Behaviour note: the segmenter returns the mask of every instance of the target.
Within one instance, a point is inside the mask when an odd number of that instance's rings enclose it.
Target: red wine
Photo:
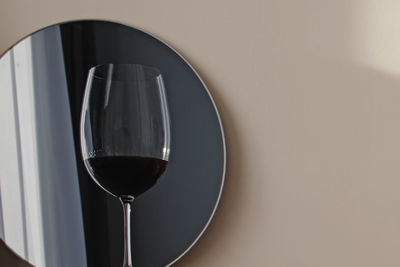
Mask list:
[[[131,196],[136,197],[146,191],[154,185],[165,170],[167,166],[168,162],[161,159],[149,157],[123,156],[105,156],[103,157],[96,157],[87,159],[86,162],[92,175],[98,182],[105,189],[118,197],[125,196]]]

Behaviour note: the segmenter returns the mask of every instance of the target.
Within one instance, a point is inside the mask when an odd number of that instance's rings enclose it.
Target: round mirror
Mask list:
[[[163,76],[170,117],[171,146],[168,167],[155,186],[135,199],[132,209],[132,245],[134,266],[162,266],[171,265],[190,249],[202,234],[212,218],[219,200],[224,181],[226,158],[224,136],[218,112],[207,88],[193,69],[178,53],[161,41],[145,32],[116,23],[101,21],[75,21],[48,27],[33,34],[21,41],[4,54],[0,60],[0,113],[2,125],[2,137],[0,141],[0,238],[19,255],[33,265],[51,267],[122,266],[124,249],[123,238],[123,214],[119,200],[98,187],[85,168],[80,149],[80,118],[85,87],[89,69],[100,64],[140,64],[157,68]]]

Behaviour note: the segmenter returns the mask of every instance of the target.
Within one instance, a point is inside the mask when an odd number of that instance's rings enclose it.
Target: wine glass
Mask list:
[[[107,192],[120,199],[124,210],[124,267],[132,267],[130,231],[131,204],[134,198],[151,188],[166,169],[170,152],[170,123],[165,88],[161,73],[157,68],[135,64],[104,64],[91,68],[88,75],[81,116],[81,149],[86,168],[96,183]]]

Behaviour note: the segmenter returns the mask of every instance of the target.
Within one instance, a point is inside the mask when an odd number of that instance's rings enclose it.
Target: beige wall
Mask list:
[[[47,25],[67,20],[90,18],[110,19],[140,28],[154,34],[172,45],[194,65],[209,86],[221,113],[226,132],[228,155],[228,170],[225,190],[217,213],[211,225],[197,245],[176,266],[357,267],[378,267],[400,266],[400,44],[400,4],[395,1],[337,1],[213,0],[193,1],[109,0],[74,1],[35,0],[0,0],[0,54],[26,35]]]

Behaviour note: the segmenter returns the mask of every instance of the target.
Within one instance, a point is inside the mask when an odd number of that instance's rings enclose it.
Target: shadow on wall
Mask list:
[[[259,3],[253,1],[236,12],[239,27],[232,37],[230,47],[218,54],[226,66],[226,77],[233,81],[223,84],[213,79],[213,71],[218,71],[218,66],[211,70],[200,66],[196,67],[208,86],[220,110],[227,143],[228,160],[225,187],[219,207],[209,228],[194,248],[176,266],[191,266],[204,263],[211,258],[214,264],[227,262],[226,258],[241,252],[243,257],[235,256],[237,266],[257,266],[257,260],[269,258],[268,263],[285,264],[308,261],[313,266],[324,266],[324,260],[331,257],[332,250],[349,264],[374,266],[361,254],[377,251],[378,255],[396,255],[394,246],[387,245],[383,247],[377,243],[363,250],[357,248],[371,240],[393,240],[393,230],[384,234],[376,232],[377,215],[382,214],[381,218],[387,218],[374,198],[373,190],[386,190],[391,196],[397,196],[396,190],[381,187],[392,177],[396,162],[388,159],[398,158],[400,129],[400,111],[397,106],[400,101],[400,79],[358,63],[354,56],[357,52],[357,29],[352,18],[354,3],[343,1],[311,1],[296,2],[266,1]],[[242,105],[238,99],[235,106],[222,98],[221,90],[228,94],[230,89],[221,87],[236,84],[247,93],[238,93],[239,87],[231,91],[245,101],[252,100],[252,105]],[[213,43],[217,47],[228,40],[226,35],[222,37],[215,36]],[[238,122],[238,114],[248,112],[248,118],[253,117],[250,122]],[[243,76],[229,74],[235,64],[243,70]],[[360,231],[366,234],[355,233],[350,227],[355,223],[360,223]],[[251,177],[256,167],[263,176]],[[391,223],[398,223],[398,218],[392,218]],[[247,132],[238,128],[239,123]],[[396,202],[385,202],[389,206]],[[239,22],[244,17],[249,20]],[[339,203],[349,203],[346,207]]]

